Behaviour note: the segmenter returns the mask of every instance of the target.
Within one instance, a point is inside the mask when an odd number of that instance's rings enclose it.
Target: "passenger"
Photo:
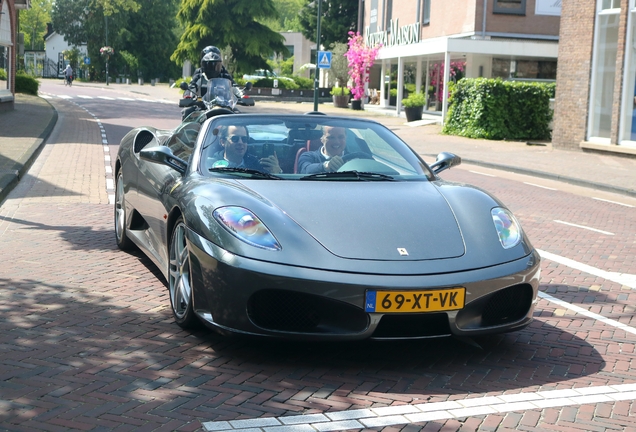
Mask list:
[[[325,172],[335,172],[345,163],[343,157],[346,147],[346,131],[344,127],[333,127],[327,126],[323,128],[323,134],[321,139],[322,145],[320,149],[313,151],[309,151],[301,154],[298,160],[298,172],[304,174],[311,174]]]
[[[223,149],[213,155],[213,161],[212,168],[225,167],[233,167],[259,170],[274,174],[278,174],[282,173],[276,153],[265,158],[259,159],[255,156],[247,154],[249,135],[247,129],[243,126],[227,126],[220,128],[219,135],[221,145]]]

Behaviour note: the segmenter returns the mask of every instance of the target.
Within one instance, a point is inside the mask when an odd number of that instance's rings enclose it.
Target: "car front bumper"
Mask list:
[[[475,336],[502,333],[521,329],[531,322],[539,284],[540,258],[536,251],[520,259],[490,267],[447,274],[417,275],[344,273],[306,267],[291,266],[251,259],[232,254],[189,230],[188,243],[190,253],[194,311],[206,325],[226,332],[294,339],[318,340],[405,339],[447,336]],[[460,310],[414,313],[378,313],[365,311],[366,292],[377,290],[421,291],[446,289],[455,287],[465,287],[465,305]]]

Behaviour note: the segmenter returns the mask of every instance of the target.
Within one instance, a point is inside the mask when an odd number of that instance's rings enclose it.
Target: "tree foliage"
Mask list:
[[[175,18],[178,0],[157,1],[149,0],[56,0],[52,13],[53,30],[63,35],[66,41],[74,47],[86,43],[91,64],[93,78],[104,79],[105,59],[99,55],[99,49],[107,44],[115,49],[115,55],[109,58],[109,70],[111,76],[125,74],[132,77],[155,78],[173,77],[179,74],[176,65],[170,61],[170,56],[177,44],[177,39],[174,32],[177,23]],[[68,17],[77,17],[69,21]]]
[[[274,6],[278,13],[278,17],[273,18],[259,19],[257,20],[262,24],[277,32],[290,31],[301,32],[303,29],[300,20],[299,14],[305,3],[305,0],[273,0]]]
[[[325,46],[329,46],[336,42],[347,43],[348,39],[348,32],[357,30],[358,10],[358,0],[321,0],[321,45]],[[318,6],[317,1],[309,0],[305,0],[305,7],[301,10],[299,19],[303,30],[302,32],[305,37],[313,42],[316,38],[317,14],[317,10]]]
[[[44,42],[43,38],[47,30],[47,25],[50,21],[50,16],[52,8],[52,0],[31,0],[31,8],[21,11],[19,23],[20,30],[24,35],[24,43],[26,49],[35,50],[44,50]]]
[[[268,69],[266,59],[273,53],[289,53],[284,44],[284,37],[259,22],[259,20],[278,16],[272,0],[182,0],[177,17],[185,29],[176,50],[170,58],[174,61],[180,63],[188,59],[196,64],[199,60],[200,52],[205,46],[214,45],[220,48],[229,47],[232,53],[230,62],[234,62],[234,70],[247,72],[259,68]]]

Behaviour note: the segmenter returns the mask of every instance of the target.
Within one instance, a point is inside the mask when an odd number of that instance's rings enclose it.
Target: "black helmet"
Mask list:
[[[215,52],[209,52],[202,57],[201,64],[201,69],[205,74],[208,79],[220,77],[219,76],[222,70],[222,58],[220,54]]]
[[[207,46],[201,51],[201,55],[200,58],[203,59],[203,57],[207,54],[212,52],[217,54],[221,57],[221,53],[220,49],[215,46]]]

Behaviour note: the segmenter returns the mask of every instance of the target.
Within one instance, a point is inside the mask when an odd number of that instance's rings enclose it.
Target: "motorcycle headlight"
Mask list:
[[[508,249],[514,247],[520,242],[522,237],[521,228],[519,224],[509,210],[499,207],[491,209],[491,215],[501,244],[504,249]]]
[[[247,209],[239,207],[222,207],[215,210],[213,213],[214,218],[226,229],[237,238],[253,246],[274,251],[281,250],[281,246],[265,225],[261,222],[259,218]]]

